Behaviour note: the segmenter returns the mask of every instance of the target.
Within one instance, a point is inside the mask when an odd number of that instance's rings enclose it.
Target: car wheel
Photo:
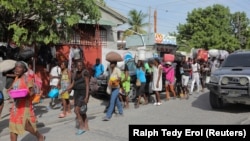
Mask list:
[[[131,102],[135,101],[136,97],[136,89],[135,85],[131,85],[130,90],[128,97],[129,97],[129,101]]]
[[[209,96],[210,100],[210,104],[213,109],[219,109],[223,108],[224,104],[223,100],[216,94],[212,92],[211,91]]]

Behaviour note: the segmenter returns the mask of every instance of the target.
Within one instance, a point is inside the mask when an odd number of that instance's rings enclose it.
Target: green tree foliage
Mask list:
[[[0,22],[1,40],[6,42],[12,39],[18,44],[23,43],[41,42],[46,44],[51,43],[58,43],[60,39],[66,35],[65,33],[69,33],[69,31],[73,29],[72,27],[78,23],[80,19],[87,19],[91,20],[98,21],[101,15],[98,6],[95,4],[96,0],[0,0]]]
[[[236,17],[231,15],[229,8],[221,5],[216,4],[203,9],[201,8],[195,9],[190,13],[188,13],[186,21],[188,22],[184,24],[179,24],[177,28],[178,32],[179,33],[177,37],[178,43],[185,41],[185,45],[191,47],[195,48],[214,49],[221,49],[231,51],[233,51],[241,48],[240,41],[236,35],[240,35],[242,37],[246,37],[250,33],[246,32],[246,26],[248,25],[246,16],[244,13],[240,13],[241,21],[236,21]],[[241,31],[241,33],[239,34],[235,31]],[[240,23],[240,26],[236,25]],[[247,39],[245,43],[247,45]]]
[[[234,34],[236,39],[238,39],[238,40],[240,44],[241,49],[250,49],[250,33],[249,28],[250,20],[247,18],[246,13],[237,12],[232,14],[231,23],[233,29],[232,34]]]
[[[130,27],[126,30],[125,31],[123,35],[123,39],[124,38],[127,36],[135,34],[143,34],[147,33],[143,28],[149,25],[148,24],[147,22],[144,22],[148,15],[143,13],[142,11],[138,11],[134,9],[130,11],[129,10],[128,19],[128,23]]]

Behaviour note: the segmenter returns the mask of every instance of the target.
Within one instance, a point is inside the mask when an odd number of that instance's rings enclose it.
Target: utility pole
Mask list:
[[[150,36],[151,30],[151,7],[149,7],[149,14],[148,12],[149,18],[149,27],[148,25],[149,29],[148,27],[148,33]]]
[[[155,8],[154,15],[154,33],[157,33],[157,10]]]

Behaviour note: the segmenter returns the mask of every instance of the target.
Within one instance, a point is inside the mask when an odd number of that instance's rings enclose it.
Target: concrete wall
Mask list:
[[[122,21],[116,18],[112,15],[111,14],[106,12],[107,11],[102,10],[101,13],[102,11],[102,18],[100,19],[105,20],[109,19],[107,20],[112,24],[113,22],[113,25],[102,25],[102,27],[104,27],[106,29],[107,33],[107,48],[113,49],[117,49],[117,25],[121,25],[124,24]]]
[[[113,49],[117,49],[117,33],[114,31],[116,31],[116,27],[110,26],[106,28],[107,30],[107,48]]]

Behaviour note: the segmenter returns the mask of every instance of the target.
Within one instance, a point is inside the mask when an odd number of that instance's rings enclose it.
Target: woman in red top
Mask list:
[[[32,86],[33,88],[33,80],[29,77],[28,77],[26,73],[28,69],[28,67],[26,63],[22,61],[18,61],[15,65],[15,70],[14,70],[16,77],[10,89],[14,90],[21,89],[28,89],[28,91],[29,91],[27,96],[22,98],[15,98],[10,113],[10,119],[9,123],[10,137],[11,141],[17,141],[17,136],[23,134],[26,130],[35,136],[36,136],[38,141],[44,141],[46,137],[42,135],[37,131],[36,126],[36,118],[32,105],[32,96],[34,93]]]

